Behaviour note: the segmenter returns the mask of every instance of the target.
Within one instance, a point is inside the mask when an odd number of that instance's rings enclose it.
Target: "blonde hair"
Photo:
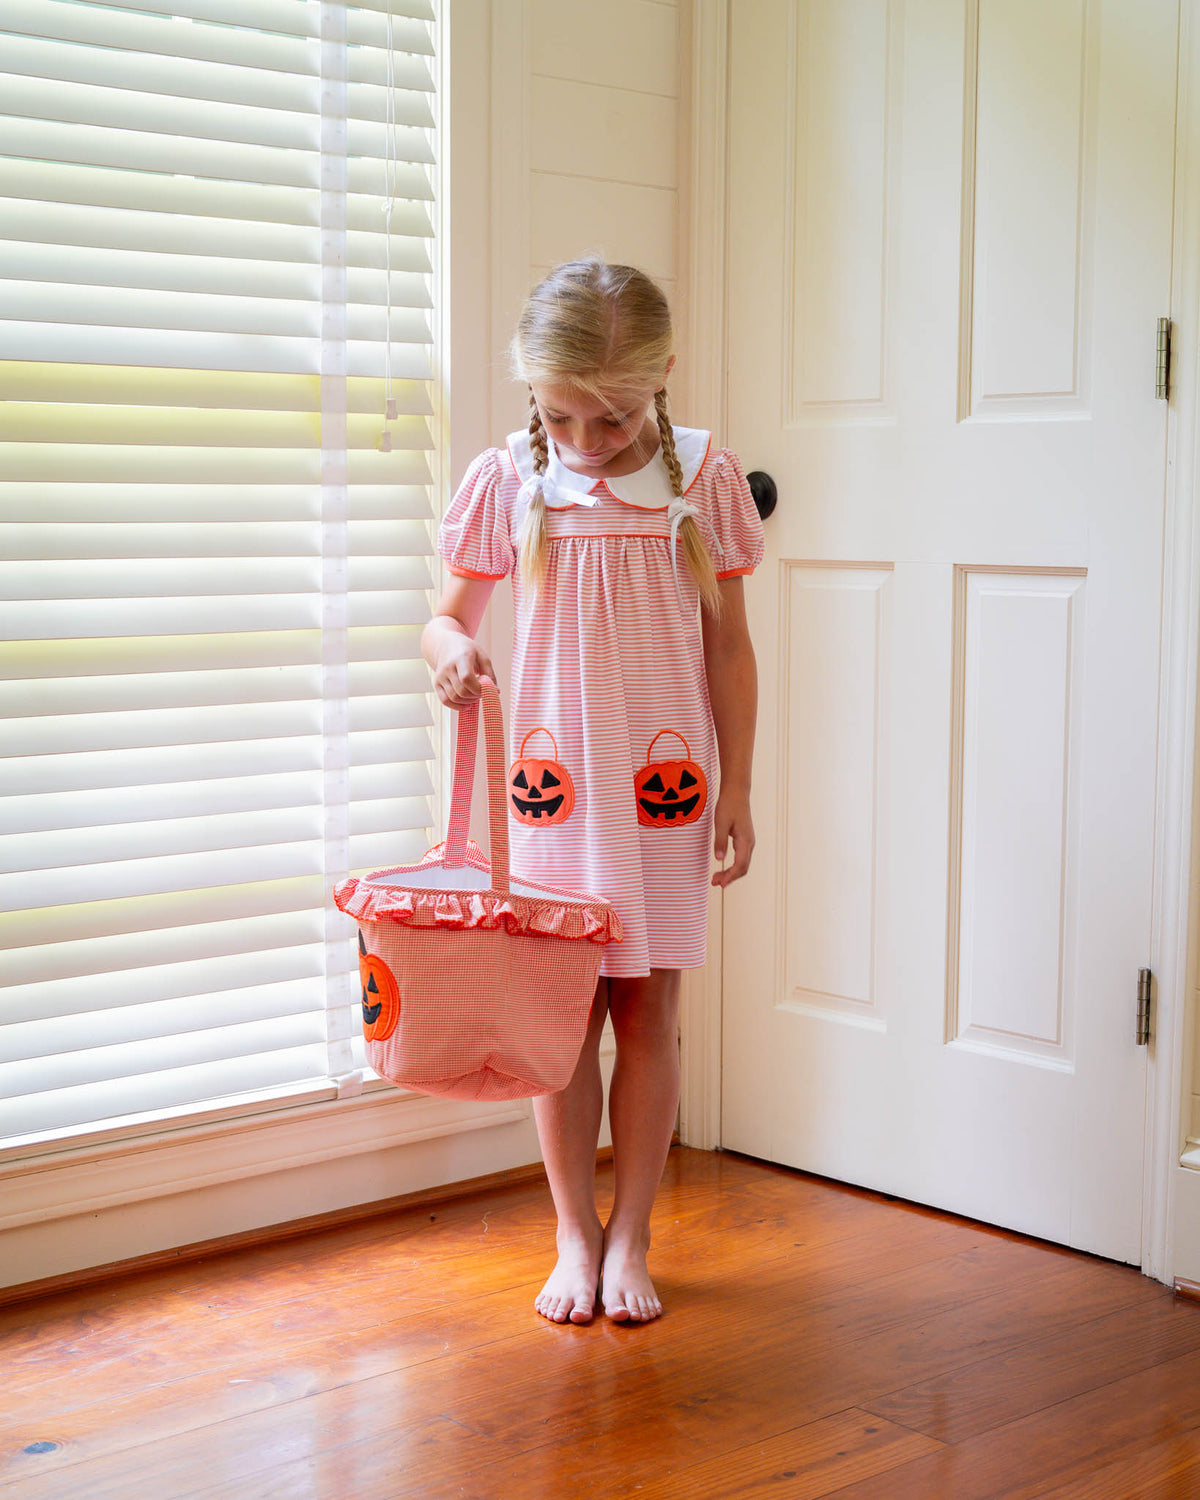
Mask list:
[[[652,388],[662,456],[675,497],[683,498],[683,474],[676,450],[663,377],[672,352],[673,334],[668,303],[660,288],[640,270],[595,259],[582,259],[557,265],[531,293],[521,313],[511,347],[516,374],[532,387],[534,381],[563,385],[601,401],[612,390]],[[545,580],[547,544],[545,502],[539,487],[527,509],[518,537],[518,568],[522,582],[535,592]],[[720,613],[720,593],[713,563],[694,518],[685,515],[678,530],[683,552],[705,610],[714,616]],[[535,473],[545,474],[548,463],[548,441],[531,388],[530,395],[529,438]]]

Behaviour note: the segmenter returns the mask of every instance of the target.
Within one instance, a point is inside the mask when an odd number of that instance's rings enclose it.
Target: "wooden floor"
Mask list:
[[[649,1327],[548,1326],[530,1308],[547,1266],[552,1220],[543,1186],[513,1186],[139,1276],[0,1310],[0,1493],[8,1500],[173,1500],[186,1496],[276,1500],[381,1500],[392,1497],[785,1497],[789,1500],[958,1500],[1044,1496],[1062,1500],[1193,1500],[1200,1495],[1200,1308],[1127,1268],[735,1156],[674,1150],[659,1199],[653,1266],[668,1314]]]

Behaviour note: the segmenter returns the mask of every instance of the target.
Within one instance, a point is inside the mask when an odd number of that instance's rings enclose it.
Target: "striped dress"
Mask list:
[[[508,779],[512,873],[611,901],[624,923],[624,941],[606,947],[601,973],[614,976],[644,976],[653,968],[699,968],[705,960],[713,813],[718,775],[715,735],[708,696],[695,585],[679,544],[673,567],[671,523],[677,510],[661,455],[631,475],[595,480],[565,468],[551,444],[545,483],[549,568],[544,587],[531,598],[515,573],[515,543],[534,471],[527,432],[519,432],[472,463],[442,523],[438,547],[452,573],[491,580],[513,575],[515,623],[511,683],[512,762]],[[762,528],[738,459],[730,451],[713,449],[708,432],[674,428],[686,495],[721,578],[749,573],[762,559]]]

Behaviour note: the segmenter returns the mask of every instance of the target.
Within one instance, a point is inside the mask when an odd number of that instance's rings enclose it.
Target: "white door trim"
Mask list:
[[[1200,383],[1196,358],[1200,340],[1200,0],[1181,0],[1172,284],[1173,340],[1165,505],[1162,640],[1156,858],[1151,965],[1155,973],[1153,1027],[1148,1076],[1142,1267],[1147,1274],[1169,1283],[1176,1273],[1172,1228],[1186,1132],[1188,1003],[1194,993],[1196,956],[1189,941],[1195,926],[1191,903],[1191,875],[1200,854],[1195,835],[1196,695],[1200,653],[1200,454]]]
[[[690,70],[685,70],[686,85],[682,116],[686,169],[680,215],[685,262],[679,270],[685,305],[683,350],[688,376],[681,406],[691,424],[709,429],[724,442],[726,409],[725,331],[727,86],[728,0],[695,0],[690,9]],[[685,1144],[712,1151],[720,1144],[721,1088],[721,997],[723,896],[719,891],[710,904],[707,967],[684,974],[681,1014],[681,1073],[680,1136]]]
[[[1145,1273],[1168,1283],[1174,1275],[1173,1234],[1187,1121],[1184,1116],[1188,1003],[1197,980],[1197,958],[1188,940],[1196,925],[1190,903],[1192,869],[1200,869],[1200,841],[1194,837],[1197,683],[1200,666],[1200,226],[1200,0],[1181,0],[1172,308],[1174,338],[1165,505],[1162,643],[1154,912],[1149,963],[1154,972],[1154,1034],[1148,1062],[1142,1265]],[[687,299],[686,354],[690,371],[689,419],[724,436],[726,421],[726,169],[729,0],[696,0],[691,9],[689,96],[685,110],[688,142],[687,198],[682,214],[689,260],[683,278]],[[720,1144],[721,1050],[720,897],[716,898],[708,969],[688,978],[683,1015],[681,1139],[708,1150]],[[1130,1023],[1133,1027],[1136,976],[1130,975]]]

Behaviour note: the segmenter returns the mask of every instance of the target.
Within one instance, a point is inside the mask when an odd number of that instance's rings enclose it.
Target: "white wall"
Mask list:
[[[500,435],[526,421],[528,396],[508,378],[505,349],[522,302],[531,286],[555,263],[588,253],[639,266],[660,281],[682,323],[680,298],[681,80],[687,40],[679,6],[671,0],[606,0],[603,10],[572,0],[496,0],[495,13],[502,23],[495,36],[494,144],[509,139],[501,159],[495,161],[497,252],[493,266],[493,338],[496,380],[494,408]]]
[[[679,18],[677,6],[665,0],[609,0],[601,27],[593,7],[563,5],[560,0],[533,0],[530,39],[530,192],[531,258],[534,274],[590,248],[612,259],[636,264],[658,278],[671,296],[677,277],[678,200]]]

